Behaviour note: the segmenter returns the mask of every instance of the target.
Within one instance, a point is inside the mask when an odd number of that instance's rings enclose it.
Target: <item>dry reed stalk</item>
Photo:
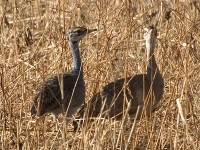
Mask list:
[[[158,1],[146,2],[138,0],[133,2],[127,1],[109,0],[91,1],[83,0],[79,1],[71,0],[48,1],[40,0],[26,1],[20,0],[18,1],[0,1],[0,10],[0,91],[0,145],[1,149],[121,149],[197,149],[200,145],[200,107],[199,103],[200,91],[200,67],[199,62],[200,54],[198,50],[200,48],[199,43],[200,28],[199,17],[200,3],[197,1],[186,2],[170,1]],[[98,28],[98,32],[92,36],[88,36],[81,45],[84,68],[84,76],[86,83],[87,94],[85,99],[90,99],[95,93],[100,91],[103,86],[110,82],[134,74],[145,72],[145,59],[143,35],[143,25],[147,14],[157,11],[158,19],[158,28],[159,34],[157,47],[155,51],[156,59],[158,63],[165,80],[165,94],[158,108],[151,117],[151,119],[145,118],[133,123],[124,120],[118,121],[98,118],[92,122],[87,117],[84,121],[84,125],[81,130],[73,133],[71,125],[66,126],[63,118],[60,118],[61,127],[64,132],[57,132],[55,129],[55,123],[52,118],[48,116],[35,120],[30,119],[30,107],[36,87],[52,74],[69,71],[71,66],[71,57],[64,33],[69,28],[73,26],[85,26]],[[32,35],[32,40],[28,46],[27,43],[27,27]]]

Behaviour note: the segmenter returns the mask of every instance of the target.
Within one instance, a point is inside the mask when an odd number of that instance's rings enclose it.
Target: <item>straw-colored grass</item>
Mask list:
[[[200,49],[200,2],[187,0],[167,2],[159,0],[150,2],[137,0],[133,2],[126,0],[54,0],[34,0],[30,1],[18,0],[9,1],[5,0],[0,2],[0,122],[0,149],[120,149],[198,149],[200,145],[200,56],[199,47]],[[71,57],[65,33],[70,27],[77,26],[85,26],[89,28],[98,28],[97,32],[87,36],[81,43],[80,49],[84,66],[84,77],[86,84],[86,99],[88,100],[106,84],[115,80],[128,76],[145,72],[145,65],[146,61],[145,48],[143,37],[143,29],[147,22],[147,15],[156,12],[158,23],[158,43],[155,52],[156,59],[162,74],[165,80],[165,90],[164,95],[157,109],[150,118],[145,118],[135,122],[115,121],[111,119],[97,119],[93,122],[86,121],[81,130],[74,132],[71,124],[65,126],[60,116],[61,128],[62,132],[57,131],[53,118],[49,115],[36,119],[31,119],[30,113],[30,109],[35,91],[40,84],[53,74],[70,71],[71,65]]]

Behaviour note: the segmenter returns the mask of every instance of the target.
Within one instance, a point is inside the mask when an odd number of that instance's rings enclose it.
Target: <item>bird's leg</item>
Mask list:
[[[56,131],[61,131],[59,124],[59,120],[57,115],[55,114],[53,114],[54,122],[56,122]]]
[[[59,131],[60,130],[59,121],[57,117],[55,121],[56,121],[56,130]]]
[[[77,120],[74,119],[72,123],[74,128],[73,132],[74,130],[74,132],[78,130],[79,124],[77,121]]]
[[[83,124],[83,120],[82,120],[84,117],[84,107],[86,106],[85,103],[81,109],[79,109],[79,110],[76,114],[74,118],[73,116],[73,122],[72,123],[74,128],[74,132],[78,130],[79,127]]]

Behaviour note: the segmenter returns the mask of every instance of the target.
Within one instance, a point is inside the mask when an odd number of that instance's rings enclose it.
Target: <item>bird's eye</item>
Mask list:
[[[83,32],[79,30],[77,31],[79,35],[80,34]]]
[[[78,30],[77,33],[79,35],[80,35],[84,32],[82,30]]]

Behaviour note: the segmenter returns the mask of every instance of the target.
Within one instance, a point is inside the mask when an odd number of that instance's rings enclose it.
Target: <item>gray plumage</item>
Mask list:
[[[153,111],[160,100],[164,92],[164,80],[160,72],[156,63],[153,51],[156,45],[157,32],[155,27],[150,26],[145,37],[146,43],[148,64],[147,65],[147,74],[140,74],[126,78],[120,79],[105,86],[102,91],[94,95],[90,101],[85,104],[84,108],[80,109],[79,114],[79,118],[82,118],[84,115],[84,111],[85,113],[88,108],[87,112],[89,117],[97,117],[102,111],[102,117],[110,117],[110,118],[114,117],[117,119],[121,119],[125,110],[127,110],[128,114],[131,119],[135,119],[136,114],[138,106],[145,107],[147,115]],[[137,119],[139,119],[142,113],[142,109],[140,109],[139,114]],[[126,103],[125,98],[128,102],[124,109],[123,107]],[[85,107],[85,112],[84,110]]]
[[[66,117],[71,117],[84,102],[85,100],[85,86],[83,78],[83,71],[81,65],[81,58],[79,52],[79,48],[78,46],[80,41],[85,35],[94,31],[96,31],[96,29],[90,30],[83,27],[77,27],[70,29],[67,34],[67,35],[69,41],[69,45],[72,55],[73,58],[72,69],[71,73],[65,73],[57,75],[55,75],[44,82],[38,90],[34,98],[33,103],[31,110],[31,115],[36,115],[41,116],[47,113],[52,113],[56,118],[59,114],[63,113],[66,113]]]

